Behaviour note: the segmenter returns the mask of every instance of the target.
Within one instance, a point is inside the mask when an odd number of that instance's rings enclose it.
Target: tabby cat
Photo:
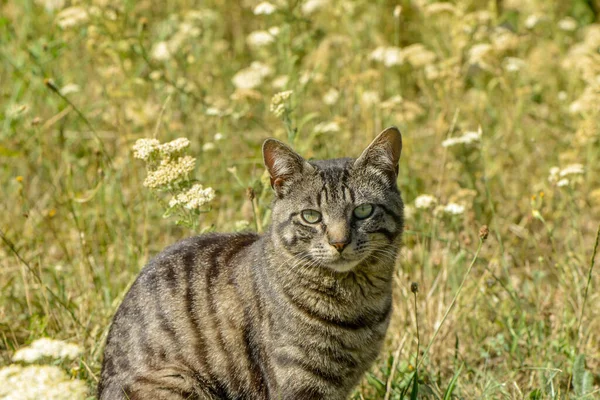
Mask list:
[[[189,238],[167,248],[144,268],[116,313],[107,340],[98,394],[100,399],[305,400],[318,399],[345,400],[377,356],[386,332],[392,308],[392,278],[403,226],[403,204],[396,183],[402,143],[399,130],[392,126],[382,132],[358,158],[307,161],[283,143],[273,139],[264,141],[263,155],[275,194],[272,206],[272,224],[265,234],[210,234]]]

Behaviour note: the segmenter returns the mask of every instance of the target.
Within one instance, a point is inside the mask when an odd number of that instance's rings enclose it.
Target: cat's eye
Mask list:
[[[371,204],[365,203],[367,204],[363,204],[356,207],[353,212],[354,216],[358,219],[365,219],[369,217],[373,213],[374,209],[373,205]]]
[[[321,221],[322,217],[321,213],[315,210],[307,209],[308,210],[304,210],[300,213],[304,221],[310,224],[315,224]]]

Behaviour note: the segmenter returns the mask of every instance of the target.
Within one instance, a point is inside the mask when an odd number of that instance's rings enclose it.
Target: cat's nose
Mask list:
[[[344,249],[349,243],[349,241],[344,241],[342,242],[330,242],[330,245],[334,247],[340,254]]]

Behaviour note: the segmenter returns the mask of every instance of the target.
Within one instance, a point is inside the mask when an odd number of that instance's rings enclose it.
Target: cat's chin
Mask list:
[[[341,259],[336,261],[326,264],[327,267],[332,270],[336,272],[342,273],[351,271],[353,269],[362,261],[360,260],[347,260]]]

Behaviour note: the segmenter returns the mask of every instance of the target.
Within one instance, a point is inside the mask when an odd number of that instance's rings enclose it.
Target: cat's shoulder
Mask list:
[[[236,253],[243,250],[259,240],[261,236],[255,233],[249,232],[243,233],[208,233],[187,238],[179,241],[167,247],[157,255],[149,262],[149,266],[154,265],[184,264],[185,265],[196,264],[204,258]]]

